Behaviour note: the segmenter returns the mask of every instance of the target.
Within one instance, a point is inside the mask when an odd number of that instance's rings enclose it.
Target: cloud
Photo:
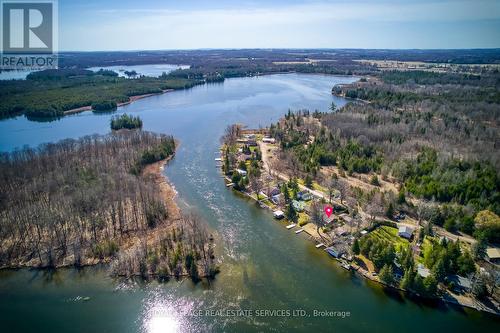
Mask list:
[[[248,47],[363,47],[363,41],[378,32],[376,36],[390,32],[387,27],[395,28],[412,26],[417,30],[419,25],[424,29],[430,25],[454,25],[458,34],[461,27],[477,21],[500,21],[500,2],[491,0],[454,1],[425,0],[420,2],[398,1],[371,2],[360,0],[352,1],[320,2],[290,4],[264,3],[238,9],[234,6],[223,8],[179,8],[172,5],[168,8],[104,8],[94,10],[83,16],[66,19],[65,26],[61,28],[62,49],[71,49],[76,40],[82,49],[134,49]],[[390,47],[385,40],[377,47]],[[397,39],[398,31],[393,31],[392,37]]]
[[[270,23],[297,22],[295,23],[313,22],[319,20],[362,20],[403,22],[408,21],[468,21],[500,19],[500,2],[495,0],[423,1],[410,2],[400,1],[371,2],[358,0],[346,2],[323,2],[293,5],[276,5],[271,4],[253,8],[201,9],[147,9],[135,8],[121,9],[117,8],[98,10],[99,14],[114,17],[129,17],[160,18],[186,22],[194,20],[210,20],[231,19],[246,22],[266,20]]]

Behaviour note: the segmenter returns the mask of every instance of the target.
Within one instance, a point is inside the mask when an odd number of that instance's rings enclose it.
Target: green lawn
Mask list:
[[[387,241],[393,244],[398,253],[402,248],[408,247],[409,241],[403,238],[398,236],[398,229],[387,226],[382,226],[369,233],[366,237],[373,237]]]

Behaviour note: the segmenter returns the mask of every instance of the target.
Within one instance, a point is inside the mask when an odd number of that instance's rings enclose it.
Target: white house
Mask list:
[[[404,238],[409,239],[411,238],[413,233],[413,229],[407,226],[400,226],[398,230],[398,234],[399,236]]]
[[[265,137],[261,140],[265,143],[269,143],[274,144],[276,142],[275,138]]]

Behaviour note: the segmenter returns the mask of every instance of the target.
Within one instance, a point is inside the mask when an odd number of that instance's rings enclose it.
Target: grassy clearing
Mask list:
[[[397,252],[400,252],[402,248],[406,248],[410,242],[403,238],[398,236],[398,229],[387,226],[382,226],[369,233],[366,237],[372,237],[386,241],[387,241],[393,244]]]

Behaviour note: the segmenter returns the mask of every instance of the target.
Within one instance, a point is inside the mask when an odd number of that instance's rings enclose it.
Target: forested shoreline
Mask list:
[[[189,275],[196,280],[203,276],[215,275],[216,269],[213,264],[212,239],[199,217],[181,214],[173,201],[173,192],[160,174],[160,165],[175,153],[175,142],[173,137],[134,130],[120,130],[104,136],[94,135],[75,140],[68,139],[54,144],[43,145],[36,149],[27,148],[0,155],[1,198],[0,203],[0,268],[30,267],[51,268],[66,266],[84,266],[111,261],[113,274],[124,276],[156,277],[164,281],[173,276]]]
[[[16,80],[0,81],[0,97],[3,101],[0,105],[0,119],[24,114],[30,119],[35,120],[39,118],[56,118],[64,116],[66,111],[89,106],[96,112],[111,111],[115,110],[118,104],[130,102],[131,97],[152,94],[157,94],[172,89],[185,89],[205,82],[203,80],[172,77],[165,74],[158,78],[148,77],[142,77],[131,79],[121,77],[115,72],[107,70],[101,70],[96,72],[80,69],[58,69],[31,73],[26,80]]]
[[[338,110],[333,104],[331,109],[336,112],[324,113],[303,110],[293,113],[289,112],[284,119],[270,128],[271,135],[280,142],[283,153],[281,157],[286,166],[301,178],[309,177],[326,186],[331,182],[330,175],[323,171],[332,167],[343,175],[370,175],[372,184],[380,187],[380,179],[397,184],[397,193],[381,193],[357,191],[350,192],[368,207],[377,203],[379,213],[392,217],[393,212],[401,210],[411,214],[419,219],[424,218],[434,225],[441,226],[451,232],[459,231],[473,236],[481,241],[500,242],[498,217],[485,224],[478,222],[478,213],[491,212],[496,216],[500,214],[500,156],[498,152],[499,137],[498,122],[500,116],[499,73],[473,75],[434,73],[414,71],[388,72],[350,84],[333,87],[332,92],[338,95],[365,100],[369,103],[353,102]],[[418,204],[404,198],[409,195],[425,201]]]
[[[131,97],[159,93],[171,89],[183,89],[206,83],[223,82],[225,78],[253,76],[266,74],[287,73],[315,73],[341,75],[386,75],[376,63],[390,61],[422,61],[423,68],[428,68],[427,76],[418,78],[415,83],[438,80],[436,70],[450,72],[448,77],[441,83],[450,84],[465,83],[483,80],[482,73],[498,72],[498,64],[500,57],[498,50],[470,50],[466,53],[456,50],[422,50],[418,52],[401,50],[329,50],[303,50],[295,52],[288,50],[214,50],[130,52],[92,53],[60,53],[61,69],[30,73],[26,80],[0,81],[0,118],[25,115],[32,120],[62,117],[67,111],[88,107],[97,112],[112,111],[120,104],[129,102]],[[84,69],[93,66],[109,66],[143,64],[163,64],[187,64],[191,68],[174,70],[157,78],[140,76],[134,71],[124,71],[129,76],[135,79],[120,78],[116,72],[102,69],[96,72]],[[346,96],[363,98],[362,92],[352,90]],[[419,99],[419,93],[406,94],[405,98]],[[402,79],[397,75],[392,75],[392,84]],[[469,73],[465,77],[454,72]],[[475,95],[480,100],[485,96]],[[491,64],[485,66],[471,64]]]

